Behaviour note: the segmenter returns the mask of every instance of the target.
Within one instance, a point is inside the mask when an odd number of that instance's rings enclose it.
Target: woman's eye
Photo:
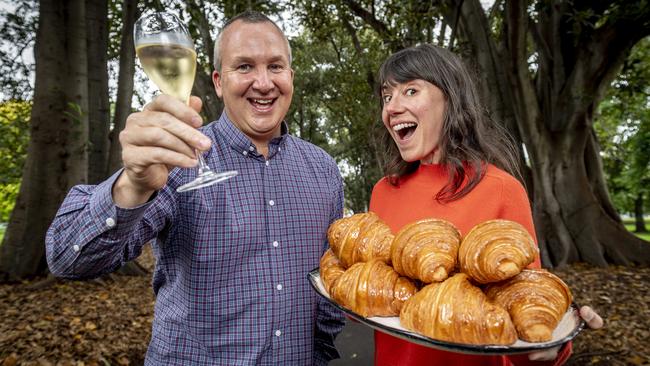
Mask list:
[[[405,93],[408,97],[409,96],[415,95],[416,91],[415,89],[411,88],[410,88],[405,91]]]
[[[384,103],[388,103],[391,99],[391,96],[389,95],[386,95],[382,96],[382,98]]]

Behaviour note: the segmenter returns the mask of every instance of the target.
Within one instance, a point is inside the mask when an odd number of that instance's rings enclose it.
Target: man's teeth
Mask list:
[[[396,132],[401,130],[405,128],[414,127],[418,125],[416,123],[412,123],[408,122],[406,123],[400,123],[392,127],[392,129]]]
[[[272,103],[273,101],[272,99],[268,100],[253,99],[254,102],[258,104],[260,104],[267,105]]]

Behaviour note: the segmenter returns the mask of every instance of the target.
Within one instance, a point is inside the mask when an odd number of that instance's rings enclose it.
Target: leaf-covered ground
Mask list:
[[[142,365],[150,333],[154,298],[148,277],[112,276],[103,280],[83,282],[64,281],[39,289],[33,289],[35,282],[0,286],[0,366],[22,365]],[[569,284],[578,304],[590,304],[600,312],[606,320],[606,328],[596,331],[583,331],[576,339],[570,365],[650,365],[650,307],[650,268],[612,267],[605,269],[579,264],[555,272]],[[147,250],[140,260],[144,267],[151,268],[153,262]]]

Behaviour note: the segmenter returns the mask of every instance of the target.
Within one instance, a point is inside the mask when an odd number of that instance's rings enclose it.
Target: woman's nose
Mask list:
[[[384,103],[383,110],[390,115],[398,114],[402,112],[403,112],[404,108],[402,104],[401,100],[398,95],[391,97],[389,101]]]

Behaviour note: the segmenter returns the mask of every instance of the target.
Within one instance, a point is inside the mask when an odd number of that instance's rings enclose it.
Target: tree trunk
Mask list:
[[[644,212],[643,208],[644,197],[643,193],[639,193],[636,198],[634,203],[635,219],[635,233],[647,233],[648,231],[645,225],[644,216]]]
[[[34,102],[32,110],[30,132],[31,136],[20,191],[0,251],[0,280],[17,280],[46,272],[44,241],[46,231],[66,193],[72,185],[87,182],[88,102],[87,54],[86,43],[85,0],[41,0],[39,8],[40,14],[35,49],[36,68]]]
[[[211,36],[211,25],[204,12],[205,6],[202,1],[197,2],[193,0],[188,2],[188,9],[192,19],[193,25],[197,30],[204,48],[203,51],[207,56],[209,65],[202,65],[199,59],[197,59],[197,72],[192,91],[192,94],[201,98],[203,102],[202,115],[203,113],[205,123],[217,120],[223,111],[223,102],[217,97],[212,79],[212,73],[214,61],[213,56],[214,41]]]
[[[206,123],[217,120],[220,116],[223,110],[223,102],[217,96],[211,76],[200,64],[197,67],[197,73],[192,90],[192,94],[201,98],[203,103],[202,112],[204,119],[204,123]]]
[[[643,30],[642,25],[647,14],[638,17],[635,21],[611,18],[611,22],[591,31],[592,35],[582,34],[578,36],[571,31],[574,9],[568,9],[569,3],[558,3],[540,11],[537,23],[530,25],[526,2],[506,1],[503,17],[502,38],[494,43],[485,14],[478,0],[465,0],[461,3],[459,31],[470,44],[480,68],[492,91],[488,94],[491,108],[507,127],[516,126],[516,136],[526,145],[532,164],[534,193],[533,208],[542,259],[545,266],[558,266],[577,261],[583,261],[602,266],[608,263],[625,264],[633,263],[650,264],[650,254],[646,243],[626,231],[608,196],[599,157],[599,149],[592,137],[592,117],[604,90],[611,82],[624,59],[632,47],[648,30]],[[533,77],[528,66],[529,29],[532,29],[538,54],[538,67]]]
[[[118,89],[115,107],[115,113],[113,123],[113,128],[110,134],[110,150],[106,172],[108,176],[122,167],[121,147],[118,136],[120,131],[124,129],[126,120],[131,111],[134,83],[133,79],[135,70],[135,52],[133,34],[133,27],[138,15],[137,0],[124,0],[122,7],[122,27],[120,49],[119,71],[118,80]]]
[[[88,99],[89,141],[90,139],[88,162],[88,182],[93,185],[103,180],[108,176],[106,169],[109,151],[109,141],[108,137],[110,126],[110,118],[108,88],[108,73],[107,69],[108,49],[108,0],[96,0],[87,3],[87,33],[88,39],[87,43],[88,51]]]

